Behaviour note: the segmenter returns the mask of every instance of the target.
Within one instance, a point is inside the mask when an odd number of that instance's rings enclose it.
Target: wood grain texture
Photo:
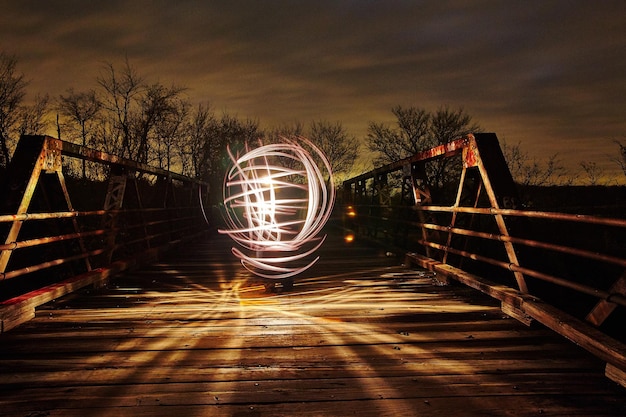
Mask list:
[[[430,271],[405,268],[397,258],[386,256],[386,251],[355,242],[349,246],[332,233],[320,253],[320,262],[296,281],[293,291],[266,293],[263,283],[250,276],[230,253],[230,242],[219,236],[188,246],[149,267],[113,278],[106,288],[86,289],[37,308],[36,318],[0,336],[0,415],[7,416],[405,416],[626,416],[626,390],[605,377],[604,363],[540,324],[528,327],[502,313],[499,302],[462,285],[436,286]]]

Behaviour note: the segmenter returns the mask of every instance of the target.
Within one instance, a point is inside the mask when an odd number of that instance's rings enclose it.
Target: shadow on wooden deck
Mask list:
[[[230,242],[220,235],[180,250],[158,264],[114,278],[106,288],[86,290],[38,308],[36,319],[0,336],[0,414],[8,416],[366,416],[613,416],[626,415],[626,392],[603,375],[603,363],[541,326],[528,328],[503,314],[495,301],[462,286],[437,287],[427,271],[405,269],[395,257],[386,256],[385,251],[356,242],[348,245],[332,233],[320,254],[320,262],[297,280],[292,291],[267,294],[262,283],[244,270],[229,252]]]

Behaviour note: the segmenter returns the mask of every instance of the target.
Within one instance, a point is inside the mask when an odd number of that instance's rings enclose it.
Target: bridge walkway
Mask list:
[[[82,290],[37,308],[36,318],[0,336],[0,416],[78,416],[350,416],[626,416],[626,396],[623,388],[604,376],[604,363],[560,336],[539,325],[528,327],[502,313],[498,302],[462,285],[439,286],[430,272],[402,266],[402,260],[359,241],[346,245],[339,233],[331,232],[320,253],[320,261],[296,281],[293,290],[267,293],[263,285],[243,269],[229,251],[231,242],[219,234],[177,250],[156,264],[112,278],[106,287]]]

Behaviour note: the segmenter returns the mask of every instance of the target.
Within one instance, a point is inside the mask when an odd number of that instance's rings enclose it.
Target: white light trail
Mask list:
[[[321,150],[305,138],[300,137],[291,140],[282,137],[283,142],[263,145],[237,157],[228,151],[234,166],[226,173],[224,184],[224,201],[227,229],[218,231],[230,236],[241,248],[232,247],[232,252],[240,259],[243,266],[254,274],[266,278],[280,279],[292,277],[311,267],[319,259],[314,254],[326,238],[317,236],[331,215],[335,197],[335,193],[330,164]],[[328,184],[325,183],[324,174],[328,174]],[[316,163],[315,157],[321,162],[322,168]]]

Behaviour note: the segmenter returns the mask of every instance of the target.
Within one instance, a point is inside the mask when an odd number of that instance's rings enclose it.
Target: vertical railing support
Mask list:
[[[107,263],[111,262],[115,248],[117,237],[117,226],[119,218],[119,213],[123,204],[128,177],[128,173],[122,167],[116,166],[111,169],[104,205],[105,214],[102,220],[102,227],[105,231],[106,235],[106,249]]]
[[[419,207],[430,204],[432,200],[431,192],[428,184],[425,170],[423,164],[410,164],[411,167],[410,172],[413,195],[415,205]],[[419,221],[422,225],[421,229],[422,239],[425,240],[429,240],[430,236],[429,230],[424,225],[427,223],[425,214],[422,210],[418,210],[417,213]],[[427,246],[424,249],[427,256],[432,258],[434,255],[434,251],[431,247]]]
[[[42,187],[44,183],[40,181],[42,172],[56,175],[68,210],[74,211],[68,191],[62,169],[62,142],[57,139],[45,136],[29,136],[20,141],[14,153],[13,159],[7,174],[8,182],[2,211],[12,214],[19,215],[27,213],[37,187]],[[23,224],[23,220],[16,220],[12,223],[4,243],[9,244],[16,242]],[[5,272],[12,254],[12,250],[3,250],[0,254],[0,274]],[[82,237],[78,237],[78,243],[83,254],[87,252]],[[75,232],[80,235],[80,231],[77,221],[73,217],[72,224]],[[91,270],[90,260],[86,256],[84,260],[87,270]]]
[[[27,141],[21,139],[16,149],[11,163],[8,168],[6,190],[3,203],[2,212],[19,215],[27,213],[42,171],[46,167],[50,167],[54,162],[54,157],[49,154],[53,151],[46,146],[47,142],[45,136],[33,136]],[[4,243],[10,244],[16,241],[23,223],[23,220],[14,220],[11,225]],[[5,272],[12,254],[12,250],[3,250],[0,254],[0,274]],[[14,191],[9,193],[9,189]]]
[[[468,152],[473,153],[464,159],[468,165],[472,160],[479,170],[484,187],[492,209],[508,208],[517,202],[514,182],[496,138],[495,134],[483,134],[477,139],[474,135],[470,135]],[[510,263],[519,268],[519,260],[512,242],[505,240],[503,244]],[[501,235],[506,237],[510,236],[504,217],[497,212],[494,217]],[[519,290],[527,294],[528,290],[524,275],[518,271],[513,271]]]

